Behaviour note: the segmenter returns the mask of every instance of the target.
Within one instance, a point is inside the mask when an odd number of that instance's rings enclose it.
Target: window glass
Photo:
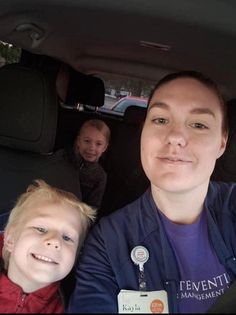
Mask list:
[[[113,110],[121,112],[125,112],[126,108],[132,105],[136,105],[138,106],[145,107],[147,106],[147,102],[145,98],[143,101],[142,101],[138,99],[134,98],[129,98],[125,97],[125,98],[120,99],[117,104],[117,105],[112,108]]]
[[[14,63],[18,63],[20,59],[21,55],[21,49],[14,46],[10,44],[0,41],[0,67],[6,64]]]
[[[104,81],[105,87],[105,101],[103,106],[99,110],[104,113],[123,114],[128,106],[135,105],[143,107],[146,107],[148,98],[150,93],[154,86],[155,82],[140,79],[136,79],[128,77],[124,77],[111,74],[106,74],[101,74],[95,75],[99,77]]]

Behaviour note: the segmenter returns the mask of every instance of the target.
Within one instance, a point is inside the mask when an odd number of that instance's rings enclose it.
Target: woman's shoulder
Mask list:
[[[212,181],[210,181],[209,188],[209,193],[213,195],[221,194],[225,194],[228,195],[234,193],[232,194],[236,194],[236,183],[232,182],[213,181]]]
[[[211,181],[209,185],[209,188],[207,198],[208,204],[210,204],[214,206],[214,208],[224,209],[226,210],[235,209],[236,207],[236,183],[232,182],[221,182]]]

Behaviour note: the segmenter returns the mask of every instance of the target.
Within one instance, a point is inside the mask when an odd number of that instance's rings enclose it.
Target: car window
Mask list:
[[[16,47],[11,44],[6,43],[2,41],[0,41],[0,67],[6,64],[15,63],[19,62],[21,55],[21,48]]]
[[[131,77],[116,75],[112,74],[98,73],[95,75],[99,77],[104,81],[105,89],[105,97],[104,104],[99,110],[101,113],[106,114],[122,116],[128,106],[135,105],[145,107],[147,103],[147,99],[150,93],[154,86],[155,82],[148,80],[131,78]]]
[[[138,105],[136,106],[146,107],[147,103],[148,102],[144,100],[142,101],[143,100],[133,99],[122,99],[124,100],[120,100],[117,104],[117,105],[112,108],[114,110],[120,112],[125,112],[126,108],[132,105]]]

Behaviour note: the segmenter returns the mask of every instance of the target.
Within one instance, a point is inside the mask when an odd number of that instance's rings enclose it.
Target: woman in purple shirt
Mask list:
[[[69,304],[68,312],[133,313],[159,312],[182,313],[205,313],[227,289],[236,277],[236,184],[210,182],[210,178],[215,166],[216,160],[224,153],[228,137],[228,130],[225,104],[217,86],[212,80],[195,71],[184,71],[165,76],[155,87],[149,99],[146,117],[141,136],[141,159],[144,170],[150,181],[150,187],[139,199],[110,215],[101,219],[90,233],[77,268],[76,276],[78,280]]]

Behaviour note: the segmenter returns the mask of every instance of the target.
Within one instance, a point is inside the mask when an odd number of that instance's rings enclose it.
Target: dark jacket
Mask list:
[[[78,174],[78,178],[80,182],[80,186],[82,197],[82,201],[95,208],[98,209],[100,208],[103,197],[105,191],[107,180],[107,175],[105,171],[101,165],[97,162],[93,162],[85,161],[79,154],[76,158],[71,148],[64,150],[64,154],[77,170]]]
[[[147,286],[147,291],[166,290],[168,295],[169,313],[178,313],[177,297],[177,286],[179,282],[179,272],[174,253],[167,238],[158,212],[149,188],[139,199],[110,215],[101,219],[91,232],[86,242],[76,273],[77,280],[76,287],[69,304],[68,312],[95,313],[118,313],[117,296],[121,289],[134,290],[139,290],[138,277],[138,266],[134,265],[130,257],[131,250],[138,245],[144,245],[149,251],[150,257],[145,266],[145,271]],[[236,272],[236,184],[218,183],[211,182],[208,193],[205,203],[209,234],[219,260],[225,267],[232,280],[235,280]]]

